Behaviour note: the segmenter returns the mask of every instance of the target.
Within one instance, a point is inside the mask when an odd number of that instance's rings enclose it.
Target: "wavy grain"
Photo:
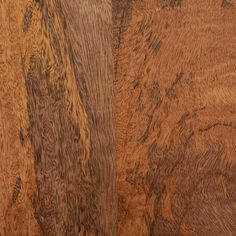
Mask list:
[[[231,91],[235,91],[235,59],[232,53],[235,49],[234,40],[236,32],[233,23],[235,19],[235,9],[230,1],[170,1],[134,1],[129,19],[122,27],[124,31],[118,35],[122,40],[115,52],[117,64],[115,83],[115,110],[117,165],[118,217],[118,235],[232,235],[236,233],[235,208],[235,158],[235,97]],[[119,18],[114,17],[118,14],[114,8],[113,13],[114,25],[121,24]],[[114,36],[116,41],[117,32]],[[115,6],[117,1],[113,1]]]
[[[111,31],[112,24],[111,17],[111,5],[109,1],[103,0],[98,2],[82,1],[36,1],[27,0],[14,3],[8,1],[1,3],[1,80],[2,80],[0,101],[1,105],[0,122],[3,129],[0,142],[3,151],[1,155],[1,169],[5,168],[1,175],[3,179],[1,185],[7,196],[0,195],[1,199],[5,199],[1,207],[1,214],[0,235],[110,235],[115,233],[116,223],[115,180],[112,113],[112,86],[113,70],[111,36],[107,32]],[[10,150],[9,144],[16,146]],[[15,176],[21,176],[20,182]]]

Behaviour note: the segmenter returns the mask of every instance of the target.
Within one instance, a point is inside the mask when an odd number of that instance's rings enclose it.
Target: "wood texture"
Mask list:
[[[198,235],[227,236],[236,235],[236,19],[236,0],[31,0],[0,0],[0,192],[0,236],[124,236],[193,236]]]
[[[115,114],[117,162],[118,216],[118,235],[236,235],[236,229],[236,118],[236,77],[235,73],[236,63],[235,48],[236,26],[235,1],[224,1],[184,0],[180,1],[152,0],[114,1],[113,8],[114,34],[114,50],[116,57],[115,101]]]
[[[0,139],[1,153],[1,212],[0,235],[114,235],[116,227],[116,204],[114,196],[115,183],[113,127],[112,120],[112,93],[113,65],[111,39],[112,35],[111,3],[107,0],[95,1],[78,0],[74,1],[38,0],[22,1],[0,1],[1,53],[0,117],[1,131]]]

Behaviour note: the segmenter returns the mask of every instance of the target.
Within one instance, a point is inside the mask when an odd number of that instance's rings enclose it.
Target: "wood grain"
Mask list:
[[[236,106],[235,43],[236,29],[235,24],[236,14],[234,1],[202,1],[187,0],[177,1],[161,0],[155,1],[149,0],[117,1],[113,0],[114,39],[114,51],[116,59],[115,98],[116,148],[117,154],[118,225],[118,235],[236,235],[236,229],[236,141]]]
[[[1,148],[1,212],[0,235],[110,235],[115,233],[116,225],[115,176],[114,142],[112,118],[112,89],[113,67],[111,39],[112,35],[111,3],[107,0],[95,1],[79,0],[75,1],[23,0],[21,1],[0,1],[1,8],[1,62],[0,66],[1,74],[0,120],[1,128],[0,142]]]
[[[198,235],[227,236],[236,235],[236,43],[236,0],[88,0],[0,0],[0,192],[0,236],[113,236],[117,235],[134,236],[191,236]]]

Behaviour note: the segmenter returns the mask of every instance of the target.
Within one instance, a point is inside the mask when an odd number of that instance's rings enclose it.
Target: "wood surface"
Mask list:
[[[114,1],[113,9],[114,33],[115,42],[114,47],[116,63],[115,92],[115,116],[117,164],[118,218],[118,235],[159,235],[163,236],[182,235],[218,235],[236,235],[236,73],[236,1],[200,0],[134,0],[132,1]]]
[[[109,0],[79,0],[75,1],[49,0],[21,0],[17,1],[3,0],[0,4],[0,72],[1,79],[0,88],[0,145],[1,149],[0,160],[0,235],[57,235],[114,235],[116,227],[115,175],[114,142],[112,115],[113,58],[112,53],[112,17],[111,4]]]
[[[16,0],[0,0],[0,236],[149,236],[206,236],[236,236],[236,0]]]

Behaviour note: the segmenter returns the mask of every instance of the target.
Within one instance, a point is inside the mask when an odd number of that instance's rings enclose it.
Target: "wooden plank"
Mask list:
[[[236,207],[235,203],[236,195],[236,155],[235,151],[236,143],[236,89],[235,84],[236,52],[236,18],[236,1],[223,1],[185,0],[179,1],[157,0],[145,0],[119,1],[113,0],[114,42],[114,50],[116,58],[115,103],[115,110],[117,165],[118,215],[118,235],[236,235]]]
[[[112,117],[112,89],[113,67],[111,44],[111,4],[109,0],[91,1],[86,0],[68,1],[59,1],[24,0],[20,1],[1,1],[1,24],[1,57],[0,114],[1,133],[0,138],[1,154],[1,189],[0,193],[1,209],[0,235],[115,235],[116,223],[115,218],[116,210],[115,193],[114,144]]]

